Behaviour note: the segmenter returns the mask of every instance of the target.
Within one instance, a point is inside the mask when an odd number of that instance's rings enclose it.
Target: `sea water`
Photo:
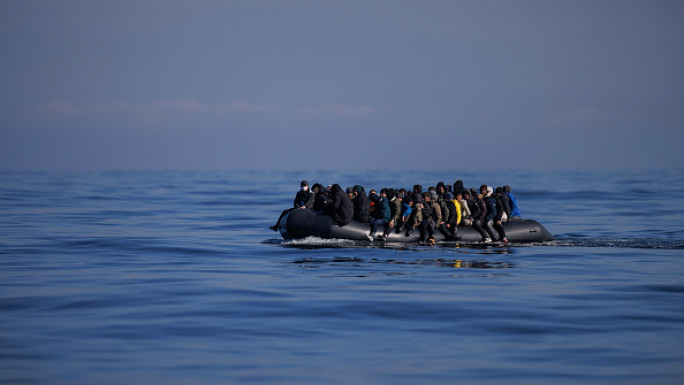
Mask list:
[[[680,384],[684,383],[684,178],[682,170],[571,172],[311,172],[0,172],[0,383],[7,384]],[[373,248],[362,242],[313,239],[285,241],[269,229],[283,209],[290,206],[301,179],[346,187],[358,183],[370,188],[425,186],[462,179],[466,187],[510,184],[525,218],[538,219],[558,240],[544,244],[482,247],[395,245]]]

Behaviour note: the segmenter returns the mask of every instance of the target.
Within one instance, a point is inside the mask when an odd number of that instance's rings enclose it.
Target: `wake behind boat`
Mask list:
[[[371,231],[369,223],[364,223],[353,220],[348,225],[340,226],[335,223],[331,217],[310,209],[295,209],[284,215],[279,222],[278,229],[284,239],[300,239],[312,236],[327,239],[367,240],[367,236]],[[509,242],[521,243],[545,242],[554,240],[553,236],[540,224],[534,220],[527,219],[502,223]],[[482,242],[482,236],[476,230],[469,226],[458,226],[458,242],[469,243]],[[386,241],[392,243],[416,243],[420,239],[417,230],[408,236],[403,232],[397,233],[391,228]],[[445,237],[439,232],[435,232],[435,242],[446,242]],[[378,233],[383,234],[384,227],[380,226]]]

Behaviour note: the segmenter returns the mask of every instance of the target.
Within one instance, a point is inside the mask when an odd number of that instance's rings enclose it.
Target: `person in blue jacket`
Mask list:
[[[387,226],[389,222],[390,218],[390,210],[387,197],[386,192],[382,195],[378,195],[378,194],[374,192],[370,194],[370,199],[374,204],[375,210],[373,210],[373,218],[371,221],[371,231],[367,238],[372,241],[375,237],[375,235],[379,226]],[[381,241],[385,236],[380,236]]]
[[[509,185],[505,185],[503,188],[504,190],[504,194],[508,196],[510,205],[511,213],[509,220],[520,220],[521,218],[521,214],[515,196],[512,194],[511,189]]]
[[[407,226],[412,213],[412,209],[413,201],[411,197],[407,195],[403,195],[402,197],[401,212],[398,224],[396,227],[396,234],[401,233],[404,229],[405,226]]]

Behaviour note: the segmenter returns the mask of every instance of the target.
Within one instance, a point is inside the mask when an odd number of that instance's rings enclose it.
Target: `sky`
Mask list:
[[[681,0],[463,1],[409,1],[133,0],[0,0],[0,169],[7,170],[238,170],[422,170],[572,170],[684,167],[684,4]]]

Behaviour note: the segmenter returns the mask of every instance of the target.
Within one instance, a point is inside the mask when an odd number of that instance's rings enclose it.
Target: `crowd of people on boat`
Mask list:
[[[295,197],[292,208],[283,211],[276,224],[269,227],[274,231],[278,231],[280,219],[290,211],[298,209],[312,209],[330,216],[337,225],[344,226],[354,220],[364,223],[370,223],[371,232],[367,236],[369,240],[385,240],[392,231],[398,234],[403,233],[407,237],[417,230],[419,234],[419,243],[434,244],[436,231],[440,232],[446,240],[459,240],[458,229],[461,226],[470,226],[480,234],[483,242],[488,243],[497,238],[507,245],[508,241],[502,223],[521,219],[521,214],[516,199],[508,185],[494,188],[483,184],[478,188],[465,189],[461,180],[457,180],[453,185],[447,185],[442,181],[424,191],[422,185],[415,185],[409,190],[405,189],[383,188],[378,191],[373,189],[367,193],[362,185],[355,185],[344,190],[337,184],[326,186],[316,183],[310,187],[308,181],[304,180],[300,183],[300,188]],[[383,233],[377,234],[379,228],[383,226]]]

